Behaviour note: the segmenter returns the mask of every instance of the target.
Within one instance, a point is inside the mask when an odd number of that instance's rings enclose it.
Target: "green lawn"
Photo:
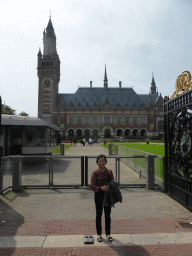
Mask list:
[[[125,147],[120,147],[117,153],[117,147],[113,146],[112,148],[114,153],[121,155],[126,155],[128,151],[127,151],[126,147],[130,148],[128,154],[131,155],[135,155],[135,154],[139,155],[143,155],[143,152],[136,151],[135,153],[134,149],[150,153],[161,156],[165,156],[164,145],[160,144],[149,144],[129,143],[111,143],[114,145],[118,145],[123,146]],[[154,161],[154,163],[155,175],[163,179],[163,160],[159,158],[155,158]],[[144,169],[146,168],[146,162],[144,159],[138,158],[137,160],[131,159],[128,160],[133,163],[136,161],[136,165]],[[107,145],[101,144],[104,147],[108,149],[109,147],[108,143]]]
[[[161,156],[165,156],[165,152],[164,145],[160,144],[145,144],[123,143],[124,144],[116,143],[119,145],[135,149],[143,151],[157,155]]]
[[[60,145],[57,145],[57,150],[51,153],[60,153]],[[65,144],[65,150],[66,150],[72,146],[71,144]]]

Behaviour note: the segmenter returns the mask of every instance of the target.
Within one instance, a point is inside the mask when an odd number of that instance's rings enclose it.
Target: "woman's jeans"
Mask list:
[[[96,215],[96,225],[97,235],[101,235],[102,233],[101,216],[102,218],[103,206],[102,206],[104,195],[104,191],[100,191],[95,193],[95,197]],[[106,235],[110,235],[111,220],[110,216],[111,212],[111,206],[106,206],[108,207],[104,207],[105,217],[105,229]]]

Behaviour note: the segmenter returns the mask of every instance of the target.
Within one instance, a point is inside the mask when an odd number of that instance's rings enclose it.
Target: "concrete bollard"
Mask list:
[[[64,153],[65,149],[65,145],[64,144],[60,144],[60,154],[63,155],[64,155],[65,151]]]

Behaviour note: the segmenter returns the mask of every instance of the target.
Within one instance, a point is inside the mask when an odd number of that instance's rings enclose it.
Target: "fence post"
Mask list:
[[[163,190],[166,194],[167,192],[167,180],[166,177],[167,179],[166,174],[165,161],[165,157],[163,157],[163,183],[164,185]]]
[[[63,155],[65,154],[65,145],[64,144],[60,144],[60,154]]]
[[[21,156],[13,156],[13,161],[12,178],[12,191],[20,191],[21,189],[21,178],[22,164],[22,160]]]
[[[1,165],[0,167],[0,194],[2,194],[3,188],[3,170]],[[1,159],[1,161],[2,161],[2,160]]]
[[[83,188],[84,184],[84,156],[81,156],[81,185]]]
[[[52,187],[53,185],[53,158],[52,157],[48,159],[49,161],[49,187]]]
[[[146,180],[146,187],[148,190],[152,190],[155,189],[154,171],[154,156],[152,155],[147,155],[146,160],[147,161],[146,168],[147,175]]]
[[[109,155],[112,155],[112,144],[109,144]]]
[[[88,158],[89,157],[85,156],[85,186],[89,185],[88,184]]]
[[[121,158],[117,157],[118,165],[118,185],[120,185],[120,159]]]

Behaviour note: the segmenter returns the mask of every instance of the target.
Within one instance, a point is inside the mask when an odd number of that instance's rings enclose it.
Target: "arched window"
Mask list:
[[[49,66],[49,62],[46,62],[46,66]]]
[[[53,67],[53,62],[50,62],[50,66]]]
[[[45,66],[45,62],[42,62],[42,66],[44,67]]]

